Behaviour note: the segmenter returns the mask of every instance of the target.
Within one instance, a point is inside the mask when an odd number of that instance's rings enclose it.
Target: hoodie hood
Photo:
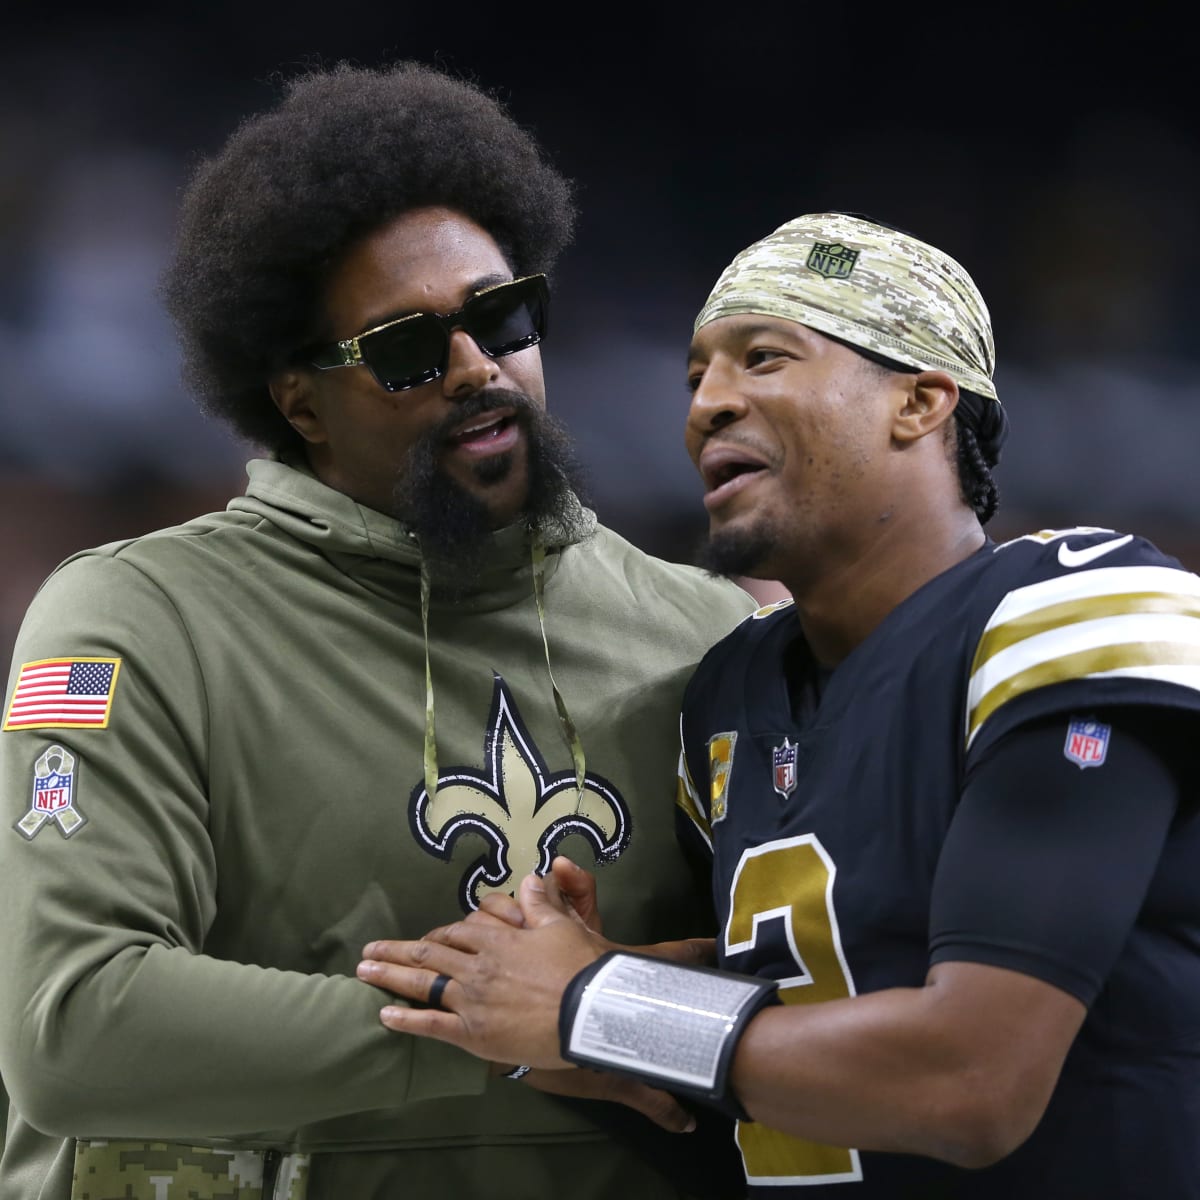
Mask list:
[[[257,458],[247,464],[248,485],[244,495],[231,499],[227,510],[253,514],[317,549],[373,591],[393,594],[409,592],[416,605],[423,560],[433,581],[453,573],[453,565],[422,553],[418,537],[397,519],[367,507],[319,481],[306,464]],[[596,514],[572,497],[573,507],[566,520],[532,531],[520,523],[495,531],[485,540],[478,577],[455,600],[456,606],[472,611],[487,611],[525,600],[533,589],[531,553],[535,532],[546,550],[545,570],[548,578],[556,570],[559,550],[585,541],[596,532]],[[439,601],[436,589],[431,600],[436,608]]]
[[[417,536],[399,521],[364,506],[320,482],[306,465],[272,460],[252,460],[247,466],[249,483],[245,494],[230,501],[227,510],[252,513],[320,550],[323,555],[373,591],[418,603],[425,651],[426,730],[423,759],[427,794],[432,800],[438,787],[434,689],[429,650],[429,614],[437,604],[432,582],[453,570],[453,565],[423,556]],[[582,743],[553,674],[544,600],[546,583],[558,567],[561,550],[593,536],[597,524],[595,515],[574,499],[574,513],[566,522],[532,530],[518,523],[490,534],[481,557],[481,568],[467,588],[458,587],[453,604],[460,610],[491,611],[534,597],[546,660],[547,681],[575,769],[578,796],[582,799],[586,766]]]

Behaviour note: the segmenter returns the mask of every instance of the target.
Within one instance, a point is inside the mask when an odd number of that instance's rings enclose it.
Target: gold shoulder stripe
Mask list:
[[[972,666],[972,676],[996,654],[1024,640],[1061,627],[1105,617],[1139,613],[1173,614],[1200,618],[1200,597],[1183,594],[1155,592],[1142,592],[1093,596],[1045,606],[986,629],[978,645]]]
[[[1102,675],[1160,679],[1175,682],[1166,668],[1185,666],[1200,667],[1200,646],[1179,642],[1156,642],[1141,641],[1101,646],[1041,662],[1006,678],[988,691],[969,711],[967,741],[968,747],[986,720],[1002,706],[1018,696],[1056,683]]]
[[[1008,701],[1037,688],[1059,682],[1107,674],[1158,680],[1200,689],[1200,672],[1196,668],[1200,651],[1200,578],[1179,568],[1156,565],[1128,565],[1072,571],[1012,590],[993,611],[973,655],[964,722],[965,743],[969,746],[986,720]]]

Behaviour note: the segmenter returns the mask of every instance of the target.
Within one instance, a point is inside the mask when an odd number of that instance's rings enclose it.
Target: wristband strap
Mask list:
[[[533,1069],[528,1065],[518,1065],[501,1074],[501,1078],[516,1080],[520,1080]]]
[[[740,1120],[751,1120],[727,1085],[735,1047],[750,1019],[766,1004],[778,1003],[777,982],[703,967],[685,966],[655,957],[624,951],[610,951],[577,974],[566,987],[559,1015],[560,1053],[564,1059],[577,1065],[610,1070],[713,1106]]]

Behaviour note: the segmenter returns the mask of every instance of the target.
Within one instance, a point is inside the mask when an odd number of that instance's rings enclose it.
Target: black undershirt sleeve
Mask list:
[[[1102,765],[1081,768],[1064,755],[1069,715],[1028,723],[1003,736],[971,772],[938,862],[931,901],[930,962],[968,961],[1018,970],[1061,988],[1089,1006],[1097,994],[1137,919],[1182,795],[1181,784],[1170,764],[1183,748],[1168,725],[1153,725],[1153,712],[1117,709],[1087,714],[1112,728]],[[1180,749],[1174,756],[1163,749],[1172,742]]]

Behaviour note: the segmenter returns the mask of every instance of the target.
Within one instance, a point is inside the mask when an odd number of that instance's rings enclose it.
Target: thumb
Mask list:
[[[602,933],[602,923],[597,901],[595,876],[560,854],[551,863],[551,873],[554,881],[572,909],[589,929],[597,933]]]
[[[548,876],[529,874],[520,883],[517,896],[527,927],[532,928],[554,923],[569,918],[569,906],[552,875]]]

